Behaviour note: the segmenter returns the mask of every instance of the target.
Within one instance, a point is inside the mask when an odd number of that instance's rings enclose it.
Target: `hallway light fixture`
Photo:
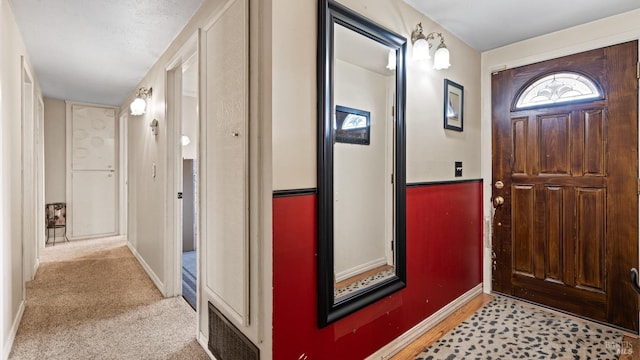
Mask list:
[[[145,114],[146,108],[146,99],[150,98],[152,94],[152,88],[140,87],[136,94],[136,98],[132,101],[130,105],[131,115],[137,116]]]
[[[431,58],[430,54],[430,50],[432,46],[429,42],[431,40],[436,40],[436,36],[440,38],[440,42],[434,54],[434,59],[433,68],[437,70],[450,68],[450,56],[449,51],[444,42],[444,39],[441,33],[432,32],[425,36],[423,32],[422,24],[418,23],[415,30],[413,31],[411,36],[413,47],[413,59],[417,61],[429,60]]]

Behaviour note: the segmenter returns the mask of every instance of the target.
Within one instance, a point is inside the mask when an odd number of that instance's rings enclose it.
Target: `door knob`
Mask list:
[[[498,207],[504,204],[505,201],[503,197],[502,196],[498,196],[494,198],[494,206],[497,207]]]

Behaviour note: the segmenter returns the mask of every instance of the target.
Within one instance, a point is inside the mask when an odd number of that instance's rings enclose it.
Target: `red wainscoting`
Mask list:
[[[274,197],[273,202],[273,287],[273,358],[277,360],[318,359],[363,359],[387,344],[458,297],[482,282],[482,181],[447,183],[407,187],[407,287],[322,329],[317,328],[316,250],[316,195]]]

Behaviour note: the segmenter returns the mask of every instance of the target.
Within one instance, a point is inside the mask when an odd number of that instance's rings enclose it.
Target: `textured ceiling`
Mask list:
[[[61,99],[111,105],[120,105],[144,76],[199,7],[201,0],[9,0],[44,96]]]
[[[418,10],[475,49],[481,51],[485,51],[523,40],[617,14],[640,8],[640,0],[538,0],[532,1],[510,0],[404,0]]]
[[[54,98],[119,106],[139,82],[200,5],[201,0],[9,0],[44,95]],[[404,0],[414,7],[477,50],[483,51],[612,15],[640,8],[640,0],[539,0],[530,2],[509,0]]]

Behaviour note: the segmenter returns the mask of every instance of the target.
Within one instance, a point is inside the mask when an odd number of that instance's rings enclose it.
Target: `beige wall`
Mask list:
[[[340,2],[363,15],[409,39],[417,23],[421,21],[426,32],[442,31],[451,54],[451,67],[447,70],[433,70],[430,62],[424,64],[412,62],[410,45],[407,54],[407,96],[406,119],[407,147],[407,183],[454,180],[454,162],[463,161],[464,177],[455,179],[476,179],[481,177],[480,147],[481,139],[480,106],[480,54],[415,10],[401,0],[379,1],[355,0],[344,0]],[[316,39],[316,3],[312,1],[283,0],[274,5],[273,50],[273,189],[278,190],[316,187],[316,43],[307,39]],[[455,132],[443,129],[443,93],[445,77],[464,86],[465,94],[464,115],[464,132]]]
[[[0,241],[0,358],[7,358],[24,307],[23,286],[23,246],[28,246],[31,242],[23,242],[22,225],[22,198],[23,194],[21,172],[22,166],[21,103],[22,81],[21,77],[22,57],[26,59],[27,67],[31,69],[24,44],[11,9],[7,0],[0,0],[0,91]],[[40,95],[34,72],[30,70],[36,85],[36,102]],[[25,249],[29,251],[35,253],[36,249]]]
[[[516,67],[611,45],[628,41],[640,39],[640,10],[633,11],[552,33],[482,53],[482,154],[485,206],[485,244],[484,279],[491,279],[491,228],[490,215],[492,211],[490,199],[492,191],[491,162],[491,73],[497,70]],[[490,283],[488,280],[485,284],[485,292],[490,291]]]
[[[45,203],[66,202],[66,114],[66,105],[64,100],[44,98],[44,118],[45,172]]]
[[[316,1],[280,0],[273,2],[272,17],[272,110],[272,168],[273,190],[279,190],[306,188],[314,188],[316,184],[316,43]]]

